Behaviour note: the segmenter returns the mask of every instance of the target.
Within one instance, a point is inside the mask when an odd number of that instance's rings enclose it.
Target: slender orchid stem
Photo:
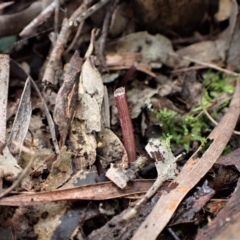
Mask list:
[[[114,93],[114,95],[118,111],[121,126],[122,130],[123,138],[124,145],[128,156],[129,162],[135,161],[136,159],[136,148],[134,136],[133,132],[133,128],[129,109],[127,102],[125,91],[125,88],[121,87],[117,89],[116,89]]]

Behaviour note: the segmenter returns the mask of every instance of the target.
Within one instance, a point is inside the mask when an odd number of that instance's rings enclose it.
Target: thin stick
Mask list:
[[[220,67],[214,64],[210,63],[203,62],[199,60],[193,59],[188,57],[182,56],[178,56],[181,58],[188,61],[199,64],[200,65],[208,67],[214,69],[218,71],[223,72],[230,75],[238,77],[240,76],[240,74],[237,73],[226,69]],[[175,54],[170,54],[175,56],[177,55]]]
[[[125,92],[125,88],[122,87],[115,90],[114,95],[118,111],[121,126],[122,130],[124,146],[128,155],[129,162],[135,161],[136,159],[136,148],[134,136],[133,132],[133,128],[129,109],[128,106]]]
[[[99,42],[99,53],[101,62],[103,67],[106,68],[107,68],[105,58],[105,50],[107,37],[109,32],[109,28],[111,23],[112,15],[115,9],[116,8],[119,1],[120,0],[114,0],[108,8],[108,10],[107,12],[103,23],[101,39],[100,37]]]
[[[81,9],[79,15],[77,11],[75,11],[75,12],[71,17],[69,21],[69,26],[75,25],[80,23],[84,20],[90,16],[95,12],[98,10],[108,2],[110,0],[100,0],[99,2],[89,8],[84,12],[83,13]]]
[[[213,119],[211,115],[208,113],[207,109],[203,108],[203,111],[205,114],[214,125],[217,126],[219,123]],[[235,131],[234,129],[233,133],[237,135],[240,135],[240,132],[239,131]]]
[[[59,22],[58,24],[59,20],[59,12],[60,4],[59,0],[55,0],[55,4],[56,4],[55,8],[54,23],[54,31],[57,37],[58,32],[58,28]]]
[[[84,20],[83,23],[82,21],[78,27],[78,29],[74,37],[74,38],[69,46],[64,53],[65,55],[71,51],[74,46],[75,46],[79,36],[81,35],[79,34],[81,34],[84,23]]]

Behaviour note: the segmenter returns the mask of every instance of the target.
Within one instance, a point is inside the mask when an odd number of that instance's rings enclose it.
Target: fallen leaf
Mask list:
[[[31,100],[31,81],[29,77],[26,81],[22,94],[18,108],[14,121],[8,141],[9,141],[9,150],[14,154],[16,154],[20,152],[19,148],[23,143],[28,131],[30,123],[32,113]],[[18,145],[12,143],[14,142],[18,144]]]

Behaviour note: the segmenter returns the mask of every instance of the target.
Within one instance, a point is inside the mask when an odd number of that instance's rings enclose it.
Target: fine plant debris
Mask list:
[[[0,3],[0,160],[0,239],[67,239],[89,240],[110,239],[120,240],[167,239],[193,240],[198,239],[239,239],[239,197],[240,175],[239,154],[240,144],[239,137],[240,95],[239,40],[240,22],[239,11],[240,1],[234,0],[200,1],[124,0],[36,0],[12,1]]]

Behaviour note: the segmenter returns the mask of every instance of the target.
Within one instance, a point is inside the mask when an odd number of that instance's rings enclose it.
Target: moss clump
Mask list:
[[[193,109],[188,113],[183,116],[179,115],[175,111],[169,110],[165,108],[157,112],[156,116],[160,121],[163,133],[161,138],[171,142],[172,148],[175,149],[180,146],[183,146],[187,152],[190,150],[190,146],[194,141],[198,141],[199,143],[203,144],[211,129],[208,118],[203,114],[203,109],[208,109],[215,105],[211,113],[214,116],[216,116],[228,105],[231,98],[224,95],[228,94],[232,94],[234,92],[234,88],[231,84],[234,79],[225,78],[224,75],[211,72],[208,72],[204,77],[203,86],[204,90],[201,104]],[[224,101],[216,103],[216,99],[221,99],[222,96],[224,96]]]

